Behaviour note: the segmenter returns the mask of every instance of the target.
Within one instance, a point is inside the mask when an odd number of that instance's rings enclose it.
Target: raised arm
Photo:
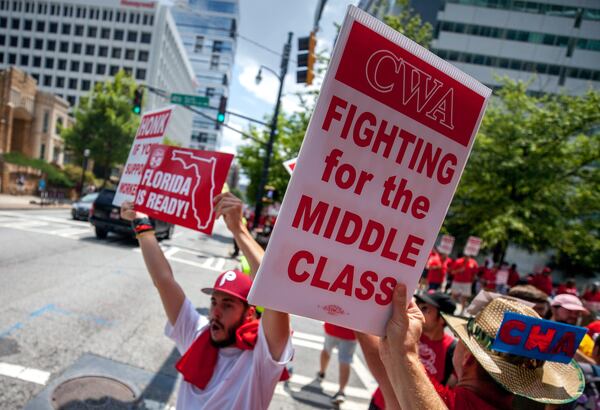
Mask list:
[[[240,249],[249,262],[251,269],[251,276],[253,280],[265,252],[262,248],[254,239],[243,222],[242,211],[243,206],[242,201],[230,193],[223,193],[215,197],[215,205],[216,217],[223,216],[225,222],[227,227],[232,233]],[[261,318],[270,353],[274,360],[279,360],[284,350],[290,335],[291,328],[289,314],[266,309]]]
[[[380,358],[379,351],[380,337],[359,332],[355,332],[358,341],[360,345],[368,367],[378,384],[385,401],[385,410],[400,410],[400,408],[385,368]]]
[[[147,269],[155,286],[159,293],[165,312],[170,323],[174,325],[176,321],[182,305],[185,299],[185,295],[180,285],[176,282],[169,264],[162,251],[154,234],[154,230],[146,230],[136,236],[138,240]],[[144,223],[144,220],[148,220],[146,215],[135,211],[131,202],[124,202],[121,207],[121,217],[126,220],[131,221],[139,225]]]
[[[403,410],[419,409],[438,410],[446,410],[447,408],[435,389],[426,373],[425,369],[419,359],[418,346],[424,320],[422,313],[412,300],[407,306],[406,286],[399,283],[394,290],[392,303],[393,307],[392,316],[389,320],[386,327],[386,335],[380,343],[380,356],[383,363],[399,404]]]

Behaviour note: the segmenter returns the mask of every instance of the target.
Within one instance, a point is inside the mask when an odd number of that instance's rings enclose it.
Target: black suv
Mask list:
[[[109,232],[112,232],[126,236],[134,236],[134,232],[130,222],[125,220],[120,217],[120,208],[112,204],[116,191],[109,189],[103,189],[94,202],[90,211],[90,222],[95,228],[95,233],[97,238],[102,239],[106,238]],[[152,218],[152,222],[155,228],[157,238],[164,239],[168,239],[172,236],[174,229],[174,225],[158,220]]]

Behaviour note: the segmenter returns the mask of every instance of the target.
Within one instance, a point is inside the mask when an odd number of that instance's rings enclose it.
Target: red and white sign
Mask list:
[[[296,164],[297,158],[293,158],[284,162],[283,164],[288,173],[289,173],[291,176]]]
[[[173,111],[173,107],[170,107],[145,113],[142,117],[126,163],[117,188],[116,194],[113,200],[113,205],[119,206],[126,201],[133,201],[135,197],[136,189],[140,181],[143,169],[148,158],[150,150],[153,145],[162,143]]]
[[[406,283],[409,293],[414,290],[438,233],[468,157],[491,90],[356,7],[350,6],[313,114],[272,235],[249,298],[252,304],[309,317],[372,334],[382,335],[391,311],[392,292],[397,282]]]
[[[478,255],[481,245],[482,242],[481,238],[476,237],[471,235],[468,239],[463,252],[465,256],[466,255],[474,257]]]
[[[454,236],[448,235],[443,235],[440,241],[440,245],[437,248],[438,252],[442,253],[443,254],[450,255],[452,251],[455,240]]]
[[[214,221],[213,198],[222,191],[234,155],[225,153],[195,150],[162,145],[154,145],[151,150],[150,155],[142,174],[141,180],[136,193],[134,208],[138,211],[145,213],[154,218],[209,234],[211,234]]]

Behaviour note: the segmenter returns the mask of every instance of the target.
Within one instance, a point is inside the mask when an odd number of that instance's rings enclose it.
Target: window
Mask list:
[[[99,56],[103,57],[107,57],[108,55],[108,47],[106,46],[99,46],[98,53]]]
[[[59,116],[56,118],[55,129],[55,134],[60,134],[60,132],[63,126],[63,118]]]
[[[106,65],[104,64],[97,64],[96,69],[96,74],[103,75],[106,73]]]
[[[43,78],[43,85],[48,87],[52,85],[52,76],[50,75],[44,75]]]
[[[124,36],[124,31],[119,29],[115,29],[113,33],[113,39],[116,40],[123,40]]]
[[[16,63],[16,54],[10,53],[8,57],[8,64],[11,65],[15,65]]]
[[[128,31],[127,34],[127,41],[132,42],[137,42],[137,37],[138,33],[135,31]]]
[[[63,23],[62,26],[61,30],[62,34],[66,35],[70,35],[71,33],[71,24],[65,23]]]
[[[3,17],[0,17],[0,28],[6,28],[7,26],[7,18]]]
[[[66,98],[71,107],[76,105],[76,96],[70,95]]]
[[[24,30],[27,31],[31,31],[32,29],[32,20],[28,19],[24,20]]]
[[[125,54],[125,59],[130,60],[134,60],[135,56],[135,50],[131,49],[126,49]]]
[[[39,32],[44,32],[45,28],[45,22],[43,21],[37,21],[36,27],[36,31]]]
[[[29,60],[29,56],[27,55],[21,55],[20,58],[20,64],[23,66],[28,66]]]
[[[64,41],[61,41],[59,47],[60,52],[68,53],[69,46],[68,42]]]
[[[75,35],[78,36],[83,36],[84,29],[83,25],[75,25]]]
[[[78,61],[71,61],[70,71],[71,70],[73,72],[79,72],[80,66],[80,62]]]
[[[141,35],[141,43],[150,44],[151,42],[151,33],[147,32],[142,32]]]
[[[49,32],[52,33],[57,33],[58,31],[58,23],[54,22],[50,22],[49,27]]]
[[[25,38],[26,37],[22,38],[22,47],[27,49],[30,48],[31,44],[31,39],[27,37]]]
[[[101,31],[101,38],[104,39],[109,39],[110,37],[110,28],[102,28]]]
[[[136,79],[141,80],[145,80],[146,72],[146,70],[145,69],[137,68],[136,71]]]
[[[123,67],[124,72],[128,75],[131,76],[133,72],[132,68],[130,67],[124,66],[126,67]]]
[[[66,70],[67,62],[65,59],[59,59],[58,62],[58,67],[57,65],[58,70]]]
[[[38,158],[43,159],[44,159],[45,155],[45,144],[42,143],[40,147],[40,157]],[[43,132],[47,132],[47,128],[46,130]]]
[[[54,59],[52,58],[48,58],[48,56],[45,60],[45,68],[49,69],[53,69],[54,67]]]
[[[41,67],[41,57],[38,56],[34,56],[33,61],[33,66],[36,67]]]
[[[72,46],[72,53],[75,54],[81,54],[82,46],[82,44],[80,43],[73,43]]]
[[[221,41],[216,40],[213,42],[213,46],[212,51],[214,53],[218,53],[222,51],[223,42]]]
[[[37,84],[39,84],[39,77],[40,77],[38,73],[33,73],[31,74],[34,79],[35,79]]]
[[[65,80],[65,78],[63,77],[57,76],[55,86],[59,88],[64,88]]]
[[[119,66],[111,65],[110,68],[109,74],[112,76],[116,75],[117,74],[119,70]]]
[[[56,47],[56,41],[54,40],[47,40],[47,44],[46,49],[49,51],[55,51]]]
[[[203,47],[204,37],[202,36],[196,36],[196,40],[194,48],[194,52],[196,53],[201,52]]]
[[[138,53],[138,61],[145,62],[149,61],[148,60],[149,55],[148,51],[146,51],[140,50]]]
[[[11,36],[10,39],[10,46],[13,47],[18,47],[18,37],[14,36]]]
[[[50,114],[48,110],[46,110],[44,111],[43,120],[43,127],[42,131],[43,133],[47,133],[49,128],[49,118]],[[43,148],[42,151],[43,153]]]
[[[111,58],[121,58],[121,48],[113,47],[111,56],[113,57]]]
[[[218,69],[220,59],[219,55],[212,55],[210,63],[210,68],[211,70],[215,70]]]
[[[95,45],[91,44],[87,44],[89,45],[86,45],[85,54],[88,55],[93,56],[95,52]]]
[[[16,18],[13,18],[11,22],[11,29],[13,29],[18,30],[20,27],[20,19]]]
[[[97,37],[97,31],[98,31],[97,27],[93,26],[89,26],[87,32],[87,36],[90,37],[94,38]]]
[[[68,84],[68,88],[76,90],[77,88],[77,79],[75,78],[70,78]]]
[[[205,96],[211,98],[209,97],[213,97],[215,94],[215,89],[211,87],[207,87],[206,89]]]
[[[91,81],[89,80],[82,80],[81,83],[81,88],[83,91],[87,91],[90,90],[91,86]]]
[[[90,62],[84,62],[83,67],[83,72],[86,73],[92,73],[93,68],[93,64]]]

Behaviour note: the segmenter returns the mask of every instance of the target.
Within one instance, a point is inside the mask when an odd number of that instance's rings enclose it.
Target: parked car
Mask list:
[[[125,236],[129,236],[133,237],[135,235],[130,222],[125,220],[120,217],[120,208],[112,204],[116,191],[111,189],[102,189],[91,207],[89,222],[95,227],[95,233],[97,238],[102,239],[106,238],[109,232],[116,233]],[[155,219],[151,219],[155,229],[157,238],[164,239],[169,239],[172,235],[174,231],[174,225]]]
[[[76,202],[73,203],[71,210],[72,218],[76,220],[88,220],[91,207],[93,203],[98,196],[98,193],[90,193],[85,195]]]

